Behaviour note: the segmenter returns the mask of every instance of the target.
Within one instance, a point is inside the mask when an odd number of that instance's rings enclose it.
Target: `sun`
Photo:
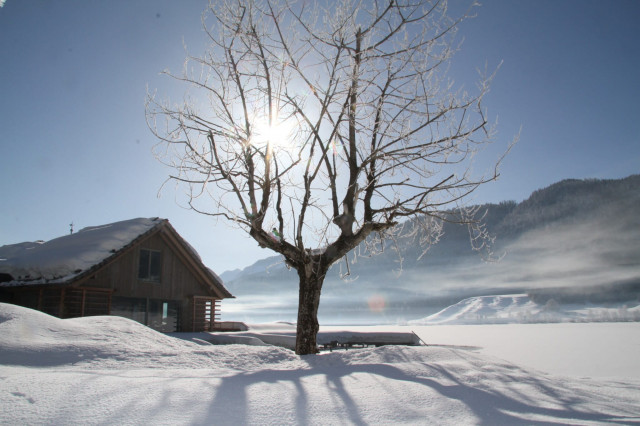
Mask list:
[[[257,147],[265,147],[270,143],[273,150],[276,151],[281,150],[290,151],[294,148],[295,126],[292,120],[279,120],[277,117],[271,121],[271,125],[266,117],[260,118],[256,118],[253,122],[252,131],[251,144]]]

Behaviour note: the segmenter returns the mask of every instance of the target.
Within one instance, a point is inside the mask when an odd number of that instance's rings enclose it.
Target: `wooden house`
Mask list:
[[[225,288],[220,278],[204,265],[196,251],[181,237],[166,219],[152,218],[139,218],[105,225],[85,228],[78,232],[46,242],[25,243],[0,246],[0,301],[32,308],[62,318],[68,318],[97,315],[117,315],[135,320],[159,331],[207,331],[215,329],[220,319],[220,304],[222,299],[233,297]]]

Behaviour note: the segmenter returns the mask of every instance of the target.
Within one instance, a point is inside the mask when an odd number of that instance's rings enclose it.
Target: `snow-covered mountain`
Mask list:
[[[382,254],[370,258],[364,250],[355,250],[331,269],[325,281],[320,308],[320,319],[323,324],[401,323],[431,315],[466,298],[499,294],[528,294],[541,304],[552,298],[563,303],[588,302],[594,303],[640,301],[640,214],[640,174],[623,179],[613,180],[565,180],[535,192],[527,199],[519,203],[512,201],[482,206],[488,230],[497,237],[493,249],[500,261],[488,262],[470,248],[468,230],[463,226],[444,224],[444,237],[421,258],[422,249],[414,239],[401,240],[398,245],[389,244]],[[237,299],[225,305],[223,319],[257,322],[277,320],[294,321],[297,307],[297,273],[288,270],[278,255],[260,261],[241,271],[225,272],[221,277]]]

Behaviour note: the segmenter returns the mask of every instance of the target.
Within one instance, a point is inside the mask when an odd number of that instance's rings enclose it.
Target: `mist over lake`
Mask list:
[[[490,233],[496,237],[492,247],[492,256],[472,250],[466,226],[445,223],[442,240],[421,257],[423,250],[415,238],[386,242],[382,254],[370,256],[364,247],[360,247],[332,267],[324,283],[319,315],[321,324],[400,324],[433,314],[468,297],[498,294],[525,293],[542,305],[553,299],[558,303],[577,303],[597,305],[624,303],[631,307],[638,305],[640,293],[640,181],[640,174],[614,180],[565,180],[535,192],[523,202],[506,201],[499,204],[484,204],[479,212],[487,212],[484,220]],[[226,286],[238,299],[224,302],[223,319],[253,322],[296,321],[298,276],[294,270],[289,270],[278,255],[258,261],[242,270],[228,271],[221,274]]]

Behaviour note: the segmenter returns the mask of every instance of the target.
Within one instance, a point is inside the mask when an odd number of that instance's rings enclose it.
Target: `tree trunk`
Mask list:
[[[298,355],[314,354],[318,352],[317,341],[317,334],[319,330],[318,311],[322,286],[325,277],[326,271],[322,271],[314,270],[311,265],[307,265],[298,269],[299,281],[299,298],[297,323],[296,344],[295,350]]]

